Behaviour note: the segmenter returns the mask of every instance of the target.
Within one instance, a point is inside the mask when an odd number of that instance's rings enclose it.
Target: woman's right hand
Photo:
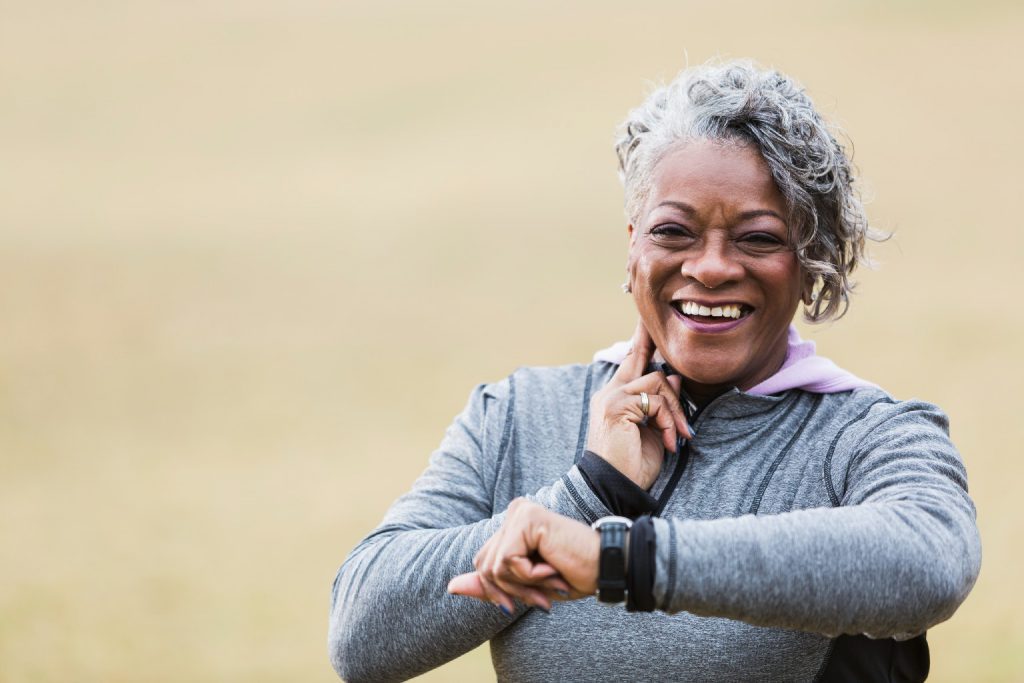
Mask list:
[[[587,449],[603,458],[644,490],[648,490],[660,473],[665,449],[675,452],[677,435],[693,438],[678,397],[682,379],[678,376],[667,377],[661,371],[643,374],[655,353],[655,345],[643,323],[639,320],[632,342],[631,349],[609,382],[591,398]],[[649,406],[645,416],[641,393],[647,393]]]
[[[512,500],[501,527],[484,545],[474,558],[475,571],[454,577],[447,587],[450,593],[473,597],[497,605],[509,616],[515,612],[514,598],[546,610],[551,608],[553,600],[574,600],[593,594],[597,586],[600,543],[598,533],[585,524],[558,514],[524,498]]]

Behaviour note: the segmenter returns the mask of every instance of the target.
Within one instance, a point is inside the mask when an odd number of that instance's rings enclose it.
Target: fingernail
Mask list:
[[[554,592],[560,597],[564,599],[569,599],[570,595],[567,591],[556,589]]]
[[[692,436],[696,436],[697,432],[695,428],[692,424],[688,424],[689,430]]]
[[[498,606],[501,612],[507,617],[512,617],[512,613],[511,612],[506,606],[502,604],[498,604]]]

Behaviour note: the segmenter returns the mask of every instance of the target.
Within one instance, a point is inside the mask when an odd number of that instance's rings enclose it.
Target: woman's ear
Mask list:
[[[813,290],[816,283],[816,279],[808,279],[804,287],[801,298],[802,302],[807,306],[811,306],[818,298],[818,294]]]
[[[813,304],[817,297],[814,291],[814,287],[817,279],[814,275],[808,273],[804,275],[804,281],[801,296],[801,300],[806,306],[810,306]]]
[[[631,294],[631,287],[633,276],[633,266],[634,262],[633,253],[636,237],[636,232],[632,224],[627,225],[628,245],[626,271],[626,279],[622,286],[623,293]]]

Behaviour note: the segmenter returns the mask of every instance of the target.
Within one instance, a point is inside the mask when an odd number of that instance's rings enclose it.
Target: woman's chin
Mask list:
[[[737,385],[740,380],[737,371],[730,367],[724,367],[720,364],[696,363],[692,359],[688,359],[689,362],[673,363],[670,359],[666,359],[670,366],[684,378],[687,383],[707,387],[719,387],[730,388]]]

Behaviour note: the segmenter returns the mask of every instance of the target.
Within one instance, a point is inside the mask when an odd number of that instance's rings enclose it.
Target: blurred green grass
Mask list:
[[[902,397],[923,397],[944,406],[969,469],[986,551],[980,583],[955,618],[931,631],[934,681],[1011,681],[1024,677],[1024,633],[1014,484],[1024,473],[1016,448],[1024,433],[1012,399],[1021,384],[1024,318],[1014,300],[1024,237],[1014,208],[1024,136],[1013,120],[1024,102],[1024,12],[1012,4],[786,2],[741,6],[659,2],[546,4],[257,2],[5,3],[0,30],[0,314],[0,681],[333,681],[324,646],[329,586],[340,560],[414,478],[474,384],[501,378],[519,365],[575,362],[630,332],[634,313],[619,292],[626,237],[611,145],[613,128],[653,82],[712,55],[751,56],[794,74],[848,131],[869,190],[871,216],[897,237],[874,250],[882,268],[861,274],[862,286],[847,319],[807,332],[834,360]],[[424,677],[432,681],[492,678],[486,647]]]

